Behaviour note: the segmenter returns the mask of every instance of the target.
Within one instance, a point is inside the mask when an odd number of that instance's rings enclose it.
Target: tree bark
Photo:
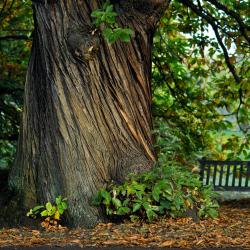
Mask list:
[[[49,200],[53,201],[60,194],[68,198],[69,207],[67,215],[68,221],[75,226],[86,226],[90,227],[102,220],[101,212],[90,204],[90,200],[97,190],[112,180],[116,182],[122,182],[129,172],[141,172],[150,169],[155,159],[152,144],[151,131],[152,127],[151,108],[151,56],[152,38],[156,23],[163,11],[167,8],[168,2],[161,0],[156,1],[150,0],[139,1],[129,0],[112,1],[119,15],[118,22],[123,26],[128,26],[134,30],[135,34],[130,43],[117,42],[111,45],[107,43],[92,25],[91,12],[102,5],[101,1],[93,0],[57,0],[51,1],[37,0],[33,2],[35,27],[33,41],[33,46],[27,76],[25,91],[25,102],[17,155],[15,163],[11,171],[9,182],[11,188],[18,191],[22,198],[24,207],[30,208],[37,203],[43,203]]]

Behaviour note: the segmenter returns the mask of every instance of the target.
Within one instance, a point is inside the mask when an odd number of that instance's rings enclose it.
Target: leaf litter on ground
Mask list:
[[[201,220],[199,223],[195,222],[190,218],[178,218],[180,219],[166,218],[162,219],[150,224],[144,223],[136,223],[126,222],[118,224],[113,223],[99,224],[93,229],[86,229],[82,228],[72,229],[64,227],[51,228],[44,230],[32,229],[27,227],[13,228],[4,228],[0,230],[0,247],[9,246],[35,246],[46,245],[55,246],[76,245],[81,247],[88,246],[130,246],[182,248],[189,248],[193,247],[197,248],[220,247],[238,247],[250,249],[250,203],[246,206],[237,207],[231,203],[220,206],[220,216],[216,219]]]

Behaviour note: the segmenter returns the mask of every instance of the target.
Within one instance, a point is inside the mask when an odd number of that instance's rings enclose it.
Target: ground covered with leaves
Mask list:
[[[126,222],[119,224],[110,223],[97,225],[94,229],[72,229],[64,227],[46,229],[46,230],[25,227],[15,228],[2,228],[0,231],[0,246],[36,246],[45,245],[56,246],[75,245],[83,247],[86,246],[115,246],[119,245],[126,246],[159,247],[195,248],[212,247],[240,247],[244,249],[250,249],[250,201],[240,202],[235,203],[223,204],[220,209],[220,217],[214,220],[211,219],[195,222],[191,219],[187,218],[176,219],[166,218],[150,224],[142,223],[133,223]]]

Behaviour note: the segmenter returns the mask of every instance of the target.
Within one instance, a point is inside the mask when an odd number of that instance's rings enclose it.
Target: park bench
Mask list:
[[[222,161],[204,160],[200,160],[200,174],[203,185],[212,185],[216,191],[243,191],[250,192],[250,161]]]

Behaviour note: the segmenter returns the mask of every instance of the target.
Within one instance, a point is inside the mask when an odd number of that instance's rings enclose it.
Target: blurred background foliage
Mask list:
[[[32,43],[31,37],[32,33],[33,25],[31,1],[2,0],[0,3],[0,168],[7,168],[12,163],[17,143],[20,118],[23,102],[23,94],[25,79],[30,51]]]
[[[157,140],[156,145],[161,154],[168,158],[177,160],[185,164],[193,164],[196,160],[204,157],[209,159],[222,160],[250,160],[250,77],[249,58],[250,38],[249,1],[194,1],[180,0],[172,1],[170,7],[162,18],[154,38],[153,63],[153,112],[155,119],[155,132]]]
[[[249,10],[249,1],[227,0],[211,0],[205,1],[173,0],[159,23],[154,39],[152,71],[154,131],[157,152],[169,160],[174,160],[184,164],[192,166],[199,158],[205,158],[219,160],[250,160],[250,107],[249,54],[250,42],[249,33],[250,29]],[[33,25],[31,1],[23,0],[1,0],[0,5],[0,168],[7,168],[11,165],[15,152],[23,101],[23,92],[28,61],[32,43],[32,33]]]

